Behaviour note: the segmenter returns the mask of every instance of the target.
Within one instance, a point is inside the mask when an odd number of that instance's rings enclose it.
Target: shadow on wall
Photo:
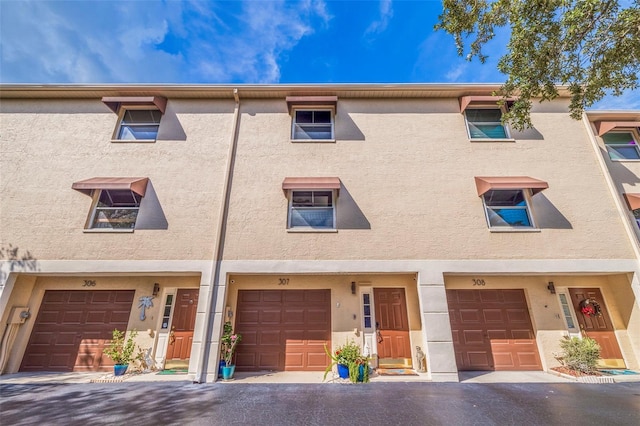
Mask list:
[[[171,102],[168,102],[165,112],[161,119],[156,141],[161,141],[167,140],[176,141],[187,141],[187,136],[179,120],[175,111],[172,106]]]
[[[544,136],[540,132],[534,128],[530,128],[522,131],[517,131],[512,129],[510,133],[512,138],[517,141],[522,140],[544,140]]]
[[[532,200],[532,204],[535,210],[538,227],[542,229],[573,229],[571,224],[568,220],[549,200],[542,192],[533,197]]]
[[[351,195],[345,187],[341,184],[340,193],[338,198],[337,207],[338,215],[336,221],[336,225],[337,229],[371,229],[371,225]]]
[[[352,119],[348,113],[340,114],[339,115],[336,120],[336,126],[335,133],[337,141],[364,141],[365,137],[354,121]]]
[[[163,210],[153,186],[149,179],[145,195],[142,199],[138,216],[136,222],[135,229],[138,230],[144,229],[151,230],[164,230],[168,229],[168,223]]]
[[[2,265],[0,267],[0,285],[3,285],[11,272],[37,272],[39,268],[37,259],[28,251],[20,253],[20,249],[9,244],[3,244],[0,248],[0,261],[2,261]]]

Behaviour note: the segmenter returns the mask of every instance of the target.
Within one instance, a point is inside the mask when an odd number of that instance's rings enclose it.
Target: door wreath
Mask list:
[[[582,313],[586,316],[594,317],[602,315],[601,308],[598,302],[593,299],[588,298],[581,301],[579,305]]]

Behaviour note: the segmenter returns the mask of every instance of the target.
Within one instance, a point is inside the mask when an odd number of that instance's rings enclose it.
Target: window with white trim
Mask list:
[[[606,148],[610,158],[613,160],[640,160],[640,150],[635,136],[632,131],[610,131],[602,136]]]
[[[120,113],[118,125],[114,136],[114,140],[129,141],[155,141],[157,138],[158,131],[162,114],[161,110],[136,107],[123,107]]]
[[[310,191],[296,190],[292,190],[289,203],[289,207],[288,228],[293,229],[335,229],[336,218],[335,217],[335,191],[331,190],[316,190]]]
[[[509,139],[510,137],[508,130],[501,122],[502,116],[502,110],[499,108],[467,108],[465,111],[465,116],[469,138],[472,139]]]
[[[89,222],[88,229],[134,229],[142,197],[138,194],[130,190],[126,190],[100,189],[96,197]]]
[[[490,190],[483,194],[483,202],[485,209],[486,217],[490,228],[534,228],[534,226],[528,200],[528,194],[529,190],[519,190]]]
[[[291,138],[296,141],[319,140],[334,140],[334,113],[333,109],[304,109],[296,108],[293,110],[292,131]]]

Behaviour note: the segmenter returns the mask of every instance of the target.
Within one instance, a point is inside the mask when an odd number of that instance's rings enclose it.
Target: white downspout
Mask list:
[[[194,380],[194,383],[204,383],[206,379],[207,370],[214,330],[215,309],[220,283],[220,267],[223,256],[223,252],[231,188],[238,135],[239,115],[239,98],[238,89],[234,87],[233,94],[235,101],[233,120],[233,125],[227,161],[223,195],[220,207],[219,218],[213,257],[212,272],[212,280],[205,310],[206,314],[206,323],[201,345],[200,349],[198,366]]]

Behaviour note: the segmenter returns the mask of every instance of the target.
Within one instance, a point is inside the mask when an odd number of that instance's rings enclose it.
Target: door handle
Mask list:
[[[173,330],[172,330],[169,335],[169,345],[173,345],[175,342],[175,334]]]

